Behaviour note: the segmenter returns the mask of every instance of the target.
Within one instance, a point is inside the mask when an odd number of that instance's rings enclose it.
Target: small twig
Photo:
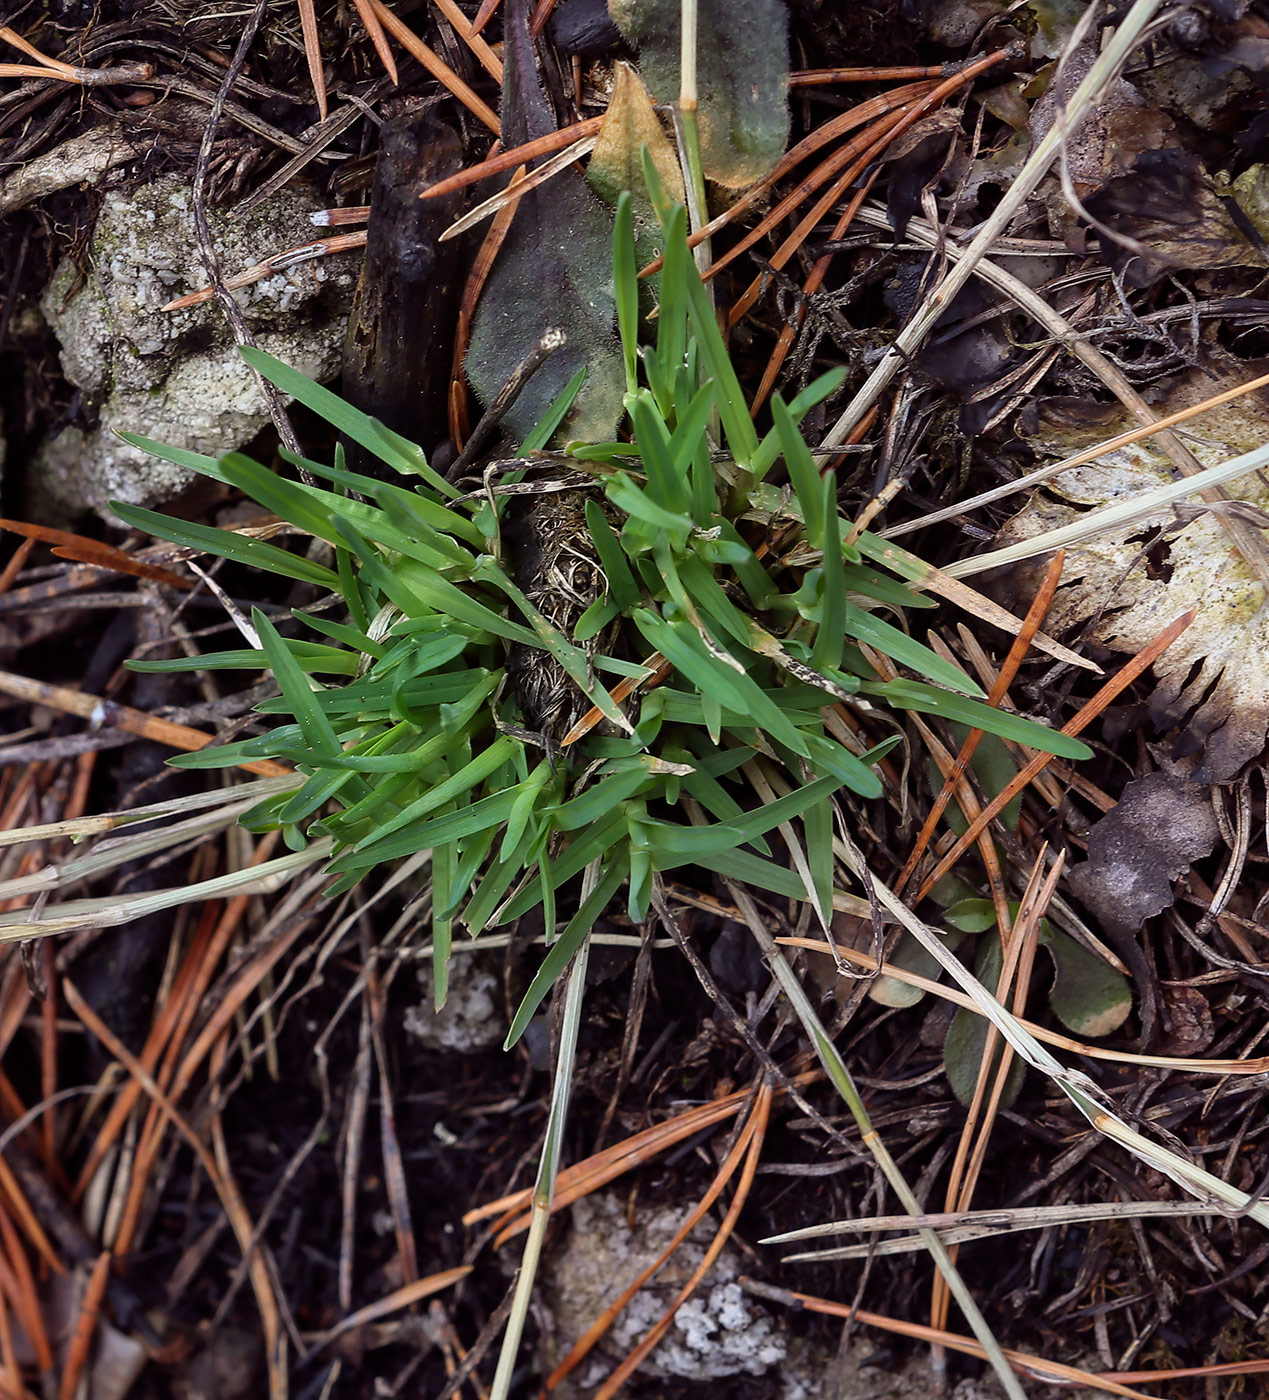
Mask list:
[[[456,481],[473,461],[488,442],[500,422],[510,410],[531,378],[551,356],[566,344],[566,334],[561,328],[547,329],[532,349],[516,366],[493,402],[477,424],[464,450],[445,474],[450,481]]]

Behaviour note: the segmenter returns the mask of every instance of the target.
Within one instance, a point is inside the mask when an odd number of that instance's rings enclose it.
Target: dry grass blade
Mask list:
[[[1094,697],[1082,707],[1062,729],[1065,734],[1078,735],[1130,684],[1150,666],[1190,624],[1194,615],[1192,611],[1182,614],[1160,632],[1151,643],[1100,688]],[[915,902],[922,900],[937,881],[950,870],[968,847],[986,827],[1030,781],[1053,760],[1051,754],[1038,754],[988,804],[922,883]]]
[[[832,1222],[765,1237],[760,1244],[791,1243],[846,1234],[869,1234],[886,1231],[907,1231],[918,1225],[940,1231],[946,1243],[963,1243],[1004,1234],[1109,1220],[1166,1219],[1191,1215],[1204,1208],[1192,1201],[1125,1201],[1093,1202],[1024,1208],[1005,1208],[932,1213],[915,1219],[905,1216],[878,1216]],[[784,1263],[867,1257],[870,1251],[889,1253],[914,1252],[922,1247],[917,1236],[909,1235],[885,1241],[872,1241],[842,1248],[785,1256]]]
[[[602,115],[575,123],[506,151],[499,152],[479,163],[433,184],[419,194],[421,199],[439,198],[455,192],[480,181],[514,169],[531,161],[552,154],[598,133],[604,120]]]
[[[235,806],[235,814],[228,819],[236,820],[237,806],[247,797],[248,803],[295,786],[294,776],[289,775],[284,779],[263,780],[259,783],[190,794],[126,811],[65,819],[54,822],[22,827],[14,820],[12,811],[0,812],[0,847],[68,838],[77,843],[85,838],[175,817],[177,814],[230,804]]]
[[[752,1130],[748,1136],[741,1178],[723,1222],[692,1275],[651,1330],[596,1391],[594,1400],[611,1400],[666,1334],[680,1308],[692,1295],[718,1256],[732,1232],[751,1189],[765,1135],[773,1093],[772,1086],[765,1084],[760,1088],[752,1119]]]
[[[442,233],[439,241],[449,240],[460,235],[532,190],[542,185],[573,163],[594,149],[598,136],[589,136],[569,146],[531,172],[517,173],[504,190],[484,201],[465,214]]]
[[[1098,1061],[1195,1074],[1258,1076],[1269,1072],[1269,1056],[1246,1059],[1211,1059],[1156,1056],[1110,1049],[1084,1043],[1018,1016],[1013,1019],[1038,1042]],[[782,946],[833,955],[869,974],[885,975],[969,1010],[979,1009],[976,1001],[966,993],[888,962],[878,961],[867,953],[838,944],[829,949],[822,938],[780,937],[775,941]]]
[[[982,258],[986,257],[1048,171],[1067,133],[1075,129],[1113,82],[1120,69],[1142,39],[1164,0],[1135,0],[1068,102],[1063,122],[1053,127],[1037,144],[1003,198],[959,260],[938,283],[829,432],[827,442],[841,442],[928,335]]]
[[[1119,369],[1033,290],[982,256],[978,259],[973,271],[1005,292],[1098,377],[1136,419],[1154,435],[1178,472],[1191,483],[1187,491],[1184,482],[1172,487],[1172,497],[1164,490],[1139,496],[1135,505],[1110,507],[1105,510],[1145,514],[1154,505],[1189,494],[1198,494],[1206,501],[1219,504],[1229,500],[1223,488],[1225,482],[1238,474],[1232,465],[1205,469],[1191,449],[1168,429],[1159,424],[1152,410]],[[1233,513],[1220,513],[1221,524],[1261,583],[1269,590],[1269,555],[1259,531]],[[943,245],[937,234],[922,220],[911,220],[909,226],[910,236],[933,247]],[[1091,511],[1084,519],[1085,539],[1097,533],[1090,522],[1114,519]],[[947,247],[958,271],[973,251]],[[952,571],[961,574],[991,566],[972,559]],[[984,557],[995,563],[1006,562],[1002,552]],[[878,217],[875,211],[860,211],[875,223]]]
[[[1015,638],[1023,626],[1022,621],[1006,609],[964,584],[946,570],[937,569],[897,546],[887,546],[877,559],[907,581],[908,586],[916,591],[929,592],[956,606],[969,615],[1000,629]],[[1101,668],[1086,658],[1057,642],[1042,631],[1037,631],[1032,642],[1036,649],[1062,662],[1101,675]]]
[[[756,1106],[735,1139],[729,1152],[704,1195],[684,1220],[663,1252],[628,1285],[591,1325],[582,1338],[578,1340],[546,1380],[544,1389],[549,1392],[577,1367],[610,1328],[635,1295],[662,1268],[707,1212],[739,1168],[759,1128]],[[765,1086],[759,1092],[769,1100],[771,1092]]]
[[[1111,438],[1055,463],[1039,468],[1012,481],[911,521],[881,531],[882,538],[895,538],[968,512],[1044,482],[1068,470],[1150,437],[1161,430],[1177,426],[1209,411],[1269,385],[1269,374],[1263,374],[1193,405]]]
[[[939,1329],[897,1319],[821,1298],[742,1279],[742,1287],[756,1296],[787,1305],[876,1327],[882,1330],[984,1359],[983,1349],[975,1340]],[[1002,1348],[1004,1355],[1018,1372],[1052,1384],[1088,1386],[1130,1400],[1163,1400],[1102,1376],[1012,1349]]]

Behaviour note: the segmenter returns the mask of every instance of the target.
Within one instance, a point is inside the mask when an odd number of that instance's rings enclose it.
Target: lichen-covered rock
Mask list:
[[[674,1208],[637,1208],[632,1229],[623,1195],[600,1191],[573,1204],[569,1240],[543,1268],[544,1292],[556,1326],[557,1362],[603,1311],[669,1244],[691,1205]],[[679,1309],[669,1332],[641,1368],[641,1374],[702,1380],[744,1375],[762,1375],[785,1360],[789,1340],[769,1312],[739,1287],[739,1257],[725,1248],[693,1297]],[[633,1299],[577,1376],[582,1390],[603,1375],[649,1331],[700,1262],[717,1225],[707,1221],[690,1235],[661,1270]]]
[[[421,1041],[427,1049],[465,1053],[494,1049],[501,1044],[507,1029],[495,959],[469,954],[451,960],[448,993],[441,1011],[434,1009],[431,964],[420,964],[419,980],[423,996],[421,1003],[407,1007],[403,1023],[406,1032]]]
[[[94,231],[87,279],[68,260],[55,272],[41,305],[58,338],[65,375],[81,391],[92,428],[69,427],[44,447],[29,488],[30,508],[46,518],[71,518],[114,498],[151,507],[177,494],[189,483],[190,474],[127,445],[116,436],[121,429],[200,453],[217,454],[245,445],[269,419],[263,396],[237,351],[215,301],[181,312],[162,312],[165,303],[206,283],[193,231],[191,190],[180,178],[166,178],[141,187],[107,193]],[[326,259],[304,262],[234,293],[260,347],[314,378],[336,375],[356,270],[355,261]],[[309,215],[320,203],[313,194],[292,190],[280,192],[241,220],[229,221],[213,211],[210,221],[224,272],[229,277],[285,248],[314,239]]]

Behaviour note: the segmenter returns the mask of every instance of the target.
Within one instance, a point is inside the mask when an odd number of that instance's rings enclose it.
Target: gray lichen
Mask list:
[[[110,498],[151,506],[173,497],[189,483],[190,474],[125,444],[115,435],[122,429],[186,449],[214,455],[246,444],[268,420],[266,406],[252,375],[241,361],[215,302],[178,312],[162,312],[165,303],[206,283],[193,232],[190,191],[184,181],[172,178],[106,194],[92,241],[90,273],[84,281],[69,260],[58,268],[42,300],[42,310],[58,337],[65,376],[81,391],[93,428],[69,427],[45,445],[30,492],[32,508],[44,518],[64,519],[102,508]],[[317,260],[299,264],[235,293],[259,347],[317,379],[336,375],[356,268],[354,263]],[[319,205],[315,195],[284,190],[239,222],[212,215],[213,232],[225,275],[232,275],[287,247],[314,239],[309,213]]]

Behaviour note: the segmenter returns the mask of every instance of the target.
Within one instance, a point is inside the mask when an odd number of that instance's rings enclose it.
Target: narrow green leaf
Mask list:
[[[111,511],[125,524],[171,542],[332,591],[339,591],[339,576],[324,566],[271,544],[229,531],[180,520],[122,502],[110,502]]]
[[[851,603],[842,602],[846,629],[854,640],[863,642],[911,669],[918,671],[932,682],[973,697],[982,697],[982,691],[963,671],[914,639],[900,629]]]
[[[595,923],[628,875],[623,861],[614,858],[608,864],[595,887],[548,952],[515,1014],[503,1048],[511,1049],[521,1036],[554,983],[567,967],[577,949],[590,933]]]
[[[315,496],[298,483],[288,480],[241,453],[231,452],[223,457],[220,465],[224,477],[255,501],[309,534],[333,544],[338,540],[332,520],[332,510],[319,503]]]
[[[671,454],[671,438],[663,420],[653,406],[652,396],[645,391],[638,391],[627,403],[647,480],[646,492],[653,502],[665,510],[675,514],[685,514],[689,504],[689,492],[686,477],[686,463],[676,463]]]
[[[623,354],[627,394],[632,394],[638,389],[638,287],[632,200],[629,191],[623,191],[618,197],[614,233],[614,277],[617,317]]]
[[[826,530],[821,569],[822,590],[819,613],[819,623],[811,653],[810,663],[812,668],[839,667],[842,661],[847,622],[844,573],[840,540],[835,527],[837,517],[836,494],[836,473],[828,472],[823,479],[823,507],[830,522]]]
[[[652,527],[650,537],[655,539],[657,531],[663,531],[680,545],[685,541],[692,528],[690,516],[669,511],[651,497],[622,472],[606,482],[607,494],[614,504],[627,515]]]
[[[587,370],[585,366],[577,370],[556,396],[538,422],[520,445],[517,455],[524,455],[545,449],[579,394],[587,376]]]
[[[433,848],[431,873],[433,886],[432,919],[433,956],[432,964],[434,1007],[437,1012],[442,1009],[447,998],[449,986],[449,964],[452,948],[452,913],[446,908],[449,900],[437,897],[437,892],[452,890],[454,879],[455,847],[449,842]]]
[[[500,851],[499,858],[505,861],[520,842],[544,790],[554,777],[551,764],[544,759],[519,787],[508,821]]]
[[[900,679],[880,684],[864,683],[863,693],[880,695],[895,706],[943,716],[1021,744],[1071,760],[1083,760],[1091,757],[1091,750],[1079,740],[1016,715],[913,681]]]
[[[342,433],[402,474],[420,476],[433,490],[450,499],[460,493],[429,467],[422,449],[283,362],[254,347],[241,347],[240,352],[245,361],[284,392],[311,409]]]
[[[692,327],[706,374],[714,381],[718,410],[729,449],[738,466],[748,469],[757,450],[758,442],[749,411],[703,284],[690,258],[685,258],[684,277]]]
[[[316,755],[339,755],[341,748],[338,737],[328,718],[314,700],[313,691],[305,674],[266,614],[258,608],[253,608],[252,621],[261,642],[266,662],[272,671],[306,742]]]
[[[847,372],[845,367],[838,367],[818,377],[788,403],[788,411],[795,425],[799,425],[809,410],[835,392],[844,381]],[[762,481],[781,453],[780,435],[774,426],[764,437],[755,454],[751,470],[756,481]]]
[[[598,502],[588,498],[585,504],[586,518],[591,539],[595,546],[608,586],[609,595],[623,613],[639,603],[640,593],[616,534]]]
[[[807,445],[780,395],[774,393],[771,402],[773,420],[800,512],[805,523],[807,540],[812,549],[824,549],[828,516],[825,507],[823,485],[820,474]],[[835,500],[831,518],[836,519]]]
[[[590,825],[623,802],[643,791],[655,788],[659,780],[646,765],[637,761],[606,777],[547,814],[558,829],[568,831],[578,830]]]
[[[738,715],[751,717],[776,739],[804,757],[806,749],[803,737],[766,693],[747,674],[734,670],[708,653],[694,631],[682,624],[674,625],[644,609],[638,609],[632,615],[636,625],[648,641],[700,690],[706,704],[724,705]]]
[[[549,877],[544,879],[541,868],[537,877],[516,894],[499,913],[499,924],[511,923],[545,900],[543,890],[557,889],[577,874],[592,860],[604,855],[624,839],[626,832],[626,820],[623,812],[618,808],[575,837],[567,848],[545,864]],[[553,919],[545,923],[549,933],[553,925]]]

